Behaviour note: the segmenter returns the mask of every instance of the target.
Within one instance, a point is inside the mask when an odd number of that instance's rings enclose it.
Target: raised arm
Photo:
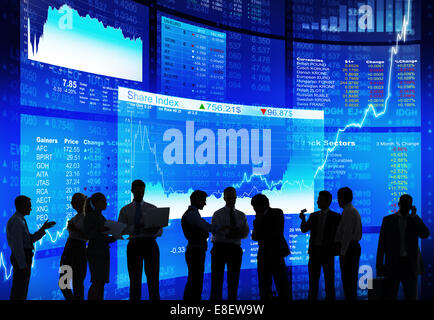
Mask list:
[[[302,233],[306,233],[306,232],[311,230],[312,224],[312,214],[311,212],[307,221],[306,221],[305,217],[304,219],[303,217],[300,226],[300,228]]]

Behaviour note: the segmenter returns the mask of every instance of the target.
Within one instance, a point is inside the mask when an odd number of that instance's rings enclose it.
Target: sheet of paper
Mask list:
[[[116,239],[123,239],[122,233],[125,229],[126,228],[126,224],[110,220],[106,220],[104,226],[109,228],[109,230],[103,233],[110,234]]]

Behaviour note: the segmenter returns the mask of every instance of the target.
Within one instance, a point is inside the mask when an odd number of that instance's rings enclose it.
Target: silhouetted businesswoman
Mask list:
[[[418,243],[419,238],[427,238],[431,233],[420,217],[416,215],[416,207],[413,206],[413,200],[410,195],[405,194],[400,197],[398,204],[399,208],[398,213],[385,216],[382,222],[377,252],[376,270],[378,276],[383,276],[387,277],[388,286],[386,295],[388,299],[396,299],[400,283],[402,283],[405,297],[408,301],[417,299],[417,285],[418,275],[423,273],[423,265]]]
[[[362,226],[359,212],[356,210],[352,204],[353,194],[351,188],[345,187],[338,190],[338,201],[339,205],[343,210],[341,219],[336,234],[336,241],[340,243],[340,263],[342,283],[345,297],[348,300],[356,300],[357,297],[358,272],[361,249],[359,242],[362,236]]]
[[[212,220],[212,224],[223,225],[229,225],[230,229],[222,232],[218,232],[212,236],[213,247],[211,250],[211,300],[222,300],[222,294],[225,265],[227,265],[228,299],[233,300],[237,299],[238,284],[243,252],[241,246],[241,239],[246,238],[249,232],[249,228],[245,214],[235,208],[236,198],[237,198],[236,189],[232,187],[229,187],[224,190],[223,196],[226,206],[216,211],[213,215]]]
[[[203,287],[204,266],[207,247],[207,240],[210,232],[214,234],[218,231],[220,227],[216,225],[212,225],[205,221],[200,215],[199,210],[202,210],[206,204],[207,195],[205,191],[197,190],[190,195],[190,200],[191,204],[183,215],[181,221],[183,232],[188,242],[186,250],[185,257],[188,268],[188,277],[184,292],[184,300],[193,301],[200,301]]]
[[[10,258],[13,268],[13,275],[12,286],[10,296],[10,300],[26,300],[31,272],[31,268],[34,248],[33,243],[42,238],[45,234],[45,230],[52,227],[55,223],[47,220],[37,232],[30,234],[25,218],[25,216],[29,215],[32,209],[31,204],[31,199],[23,195],[16,197],[15,202],[16,212],[8,221],[6,231],[8,244],[11,250],[11,254]]]
[[[105,196],[101,193],[94,193],[91,197],[86,199],[85,211],[84,228],[86,236],[89,240],[87,251],[87,256],[91,278],[91,285],[88,292],[88,300],[104,300],[104,284],[109,282],[110,258],[109,243],[115,241],[113,237],[109,237],[107,234],[103,233],[109,229],[104,226],[106,220],[102,213],[107,207],[107,202]]]
[[[332,199],[332,195],[327,191],[320,191],[318,197],[317,204],[320,211],[312,212],[306,222],[304,212],[300,213],[300,217],[302,221],[300,228],[303,233],[310,231],[309,250],[308,248],[309,260],[308,264],[309,280],[309,289],[308,300],[317,300],[319,277],[320,279],[321,268],[323,268],[326,297],[327,300],[336,300],[334,278],[334,257],[339,254],[337,244],[335,241],[336,232],[340,221],[341,216],[337,213],[329,209]]]
[[[286,271],[286,267],[284,258],[290,254],[289,248],[284,236],[284,216],[282,210],[270,208],[268,198],[262,194],[257,194],[251,199],[251,203],[256,213],[256,217],[253,222],[252,240],[258,241],[257,267],[258,271],[259,293],[261,300],[270,300],[272,296],[272,284],[273,278],[278,293],[279,299],[284,301],[290,299],[289,285]]]
[[[142,279],[143,265],[146,275],[150,300],[160,300],[159,287],[160,253],[156,238],[162,235],[162,228],[144,228],[142,217],[148,209],[157,207],[143,200],[145,189],[145,183],[141,180],[132,181],[131,190],[134,196],[133,202],[123,207],[120,212],[118,221],[127,224],[127,229],[126,233],[130,234],[129,241],[127,248],[127,258],[128,270],[130,281],[130,300],[141,300]]]
[[[81,193],[76,193],[72,197],[71,204],[73,208],[77,213],[73,218],[68,221],[68,226],[69,236],[66,242],[64,250],[60,261],[60,265],[69,265],[72,269],[73,277],[72,279],[73,291],[68,288],[61,290],[66,300],[84,300],[84,287],[83,283],[86,276],[87,271],[86,244],[87,240],[84,231],[84,219],[85,215],[84,210],[85,201],[87,197]]]

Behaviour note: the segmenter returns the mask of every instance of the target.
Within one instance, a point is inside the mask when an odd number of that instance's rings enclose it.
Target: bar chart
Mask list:
[[[418,4],[416,0],[376,0],[354,1],[333,1],[335,2],[323,1],[320,3],[311,4],[303,0],[295,0],[293,3],[294,19],[293,24],[295,38],[316,38],[334,40],[339,40],[358,41],[362,40],[369,41],[387,41],[392,40],[392,35],[402,31],[404,15],[409,17],[409,22],[406,29],[407,35],[415,40],[419,38],[419,30],[415,29],[416,24],[412,21],[417,16]],[[327,33],[329,37],[325,36]]]

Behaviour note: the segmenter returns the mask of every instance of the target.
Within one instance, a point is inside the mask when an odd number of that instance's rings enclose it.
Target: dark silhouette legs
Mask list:
[[[138,238],[130,240],[127,247],[127,256],[128,270],[130,281],[130,300],[141,300],[142,279],[143,267],[144,265],[145,272],[147,279],[149,296],[150,300],[160,300],[159,287],[159,271],[160,267],[159,260],[160,254],[157,242],[153,239]]]
[[[18,269],[18,264],[12,254],[10,259],[13,267],[13,273],[12,286],[10,296],[10,300],[26,300],[28,291],[30,277],[31,273],[31,269],[33,254],[32,250],[25,250],[26,260],[26,268],[22,269]]]
[[[204,267],[206,252],[206,248],[196,247],[187,247],[185,256],[188,269],[188,276],[187,281],[184,292],[184,300],[191,301],[200,301],[203,287]]]
[[[238,287],[240,271],[242,259],[242,250],[240,246],[235,244],[215,243],[211,251],[211,300],[222,300],[222,295],[225,265],[227,265],[228,296],[228,300],[237,300]]]
[[[351,242],[349,246],[345,256],[340,256],[340,263],[342,282],[345,298],[347,300],[356,300],[357,298],[358,275],[359,261],[361,252],[361,248],[359,242]]]

